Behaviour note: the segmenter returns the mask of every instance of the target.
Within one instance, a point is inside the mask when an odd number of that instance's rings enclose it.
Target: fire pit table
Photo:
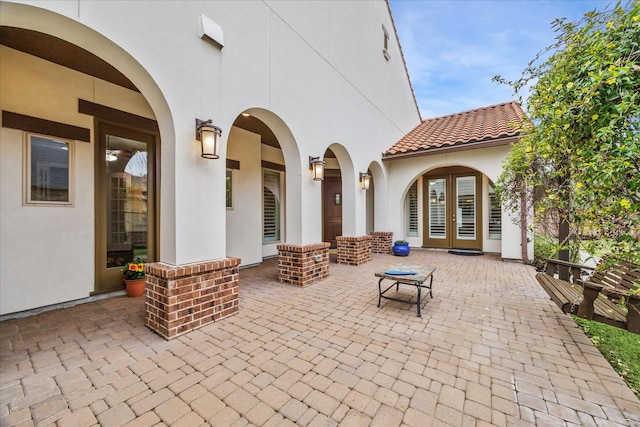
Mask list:
[[[378,285],[379,291],[378,307],[380,307],[382,298],[399,302],[411,304],[416,304],[417,312],[417,317],[421,317],[421,305],[422,289],[429,289],[429,297],[433,298],[432,292],[433,278],[433,274],[437,269],[433,267],[420,268],[420,271],[390,270],[374,273],[379,279]],[[398,293],[400,285],[405,285],[414,286],[417,290],[417,295],[415,301],[412,299],[403,299],[385,295],[389,291],[395,286]],[[390,286],[383,290],[382,283],[385,280],[390,280],[393,282]],[[428,285],[424,284],[428,281]]]

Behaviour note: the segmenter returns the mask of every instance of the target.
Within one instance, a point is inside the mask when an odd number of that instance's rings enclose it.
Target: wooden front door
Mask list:
[[[336,237],[342,235],[342,182],[340,176],[325,176],[323,183],[323,241],[331,243],[331,247],[337,247]]]
[[[424,176],[424,215],[423,246],[435,248],[453,248],[482,250],[482,218],[481,175],[471,171],[461,171],[457,173],[443,173],[432,173]]]

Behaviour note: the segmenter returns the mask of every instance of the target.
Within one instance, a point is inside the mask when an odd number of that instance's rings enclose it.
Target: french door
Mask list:
[[[146,262],[156,260],[156,155],[156,135],[124,127],[98,122],[97,130],[96,163],[96,268],[95,293],[108,292],[124,288],[121,271],[124,264],[136,258],[141,258]]]
[[[450,173],[435,175],[424,175],[424,198],[424,236],[423,243],[424,247],[445,248],[482,249],[481,194],[481,176],[476,173]]]

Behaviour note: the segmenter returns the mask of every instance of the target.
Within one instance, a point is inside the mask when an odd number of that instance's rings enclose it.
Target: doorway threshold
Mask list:
[[[452,249],[448,251],[448,253],[457,255],[468,256],[475,256],[484,255],[484,252],[479,250],[471,249]]]

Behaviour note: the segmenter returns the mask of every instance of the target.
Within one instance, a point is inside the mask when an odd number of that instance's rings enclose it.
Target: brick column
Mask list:
[[[371,245],[372,249],[372,253],[381,254],[392,254],[393,238],[393,232],[379,232],[375,231],[371,233],[372,241]]]
[[[223,259],[179,266],[173,266],[161,263],[146,264],[146,279],[145,302],[146,307],[145,324],[166,339],[170,339],[217,320],[238,312],[239,302],[239,286],[238,267],[241,259],[228,257]]]
[[[364,236],[355,237],[337,236],[337,263],[351,265],[359,265],[371,261],[372,245],[372,236],[368,235]]]
[[[310,285],[328,277],[329,273],[329,243],[322,242],[303,246],[299,245],[281,244],[277,246],[278,252],[278,276],[279,282],[302,287]]]

